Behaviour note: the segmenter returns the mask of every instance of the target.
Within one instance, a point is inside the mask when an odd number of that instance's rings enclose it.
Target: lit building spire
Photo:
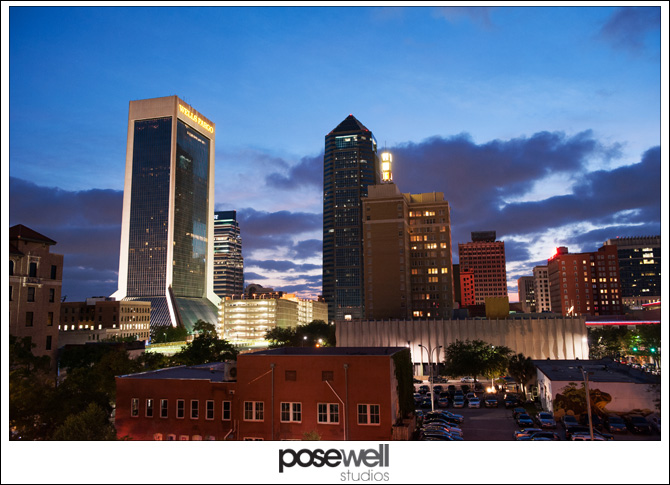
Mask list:
[[[381,165],[382,179],[382,183],[388,183],[392,182],[393,177],[392,176],[392,154],[387,151],[381,153],[381,158],[382,162]]]

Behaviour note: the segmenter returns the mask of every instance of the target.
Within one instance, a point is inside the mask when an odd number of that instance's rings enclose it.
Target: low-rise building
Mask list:
[[[358,440],[384,441],[394,439],[394,431],[406,412],[401,405],[399,380],[412,389],[411,380],[397,377],[402,371],[406,348],[283,348],[240,354],[237,363],[220,363],[189,367],[185,366],[116,377],[116,422],[117,436],[141,440],[302,440],[306,434],[317,435],[323,440]],[[395,436],[408,436],[396,431]]]

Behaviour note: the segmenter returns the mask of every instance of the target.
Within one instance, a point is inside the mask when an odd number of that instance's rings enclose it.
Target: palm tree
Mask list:
[[[532,380],[536,375],[536,368],[531,358],[530,357],[526,357],[521,353],[513,355],[509,360],[508,369],[509,374],[521,385],[524,395],[526,395],[526,384]]]

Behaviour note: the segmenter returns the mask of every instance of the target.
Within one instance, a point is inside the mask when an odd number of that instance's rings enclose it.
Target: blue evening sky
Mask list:
[[[322,156],[325,135],[352,113],[395,155],[394,179],[402,192],[443,192],[452,209],[452,249],[457,262],[458,244],[469,241],[470,231],[493,229],[506,244],[510,295],[515,301],[516,281],[550,256],[556,246],[567,245],[571,251],[595,251],[609,237],[661,234],[661,133],[668,111],[661,111],[661,90],[667,91],[667,65],[661,64],[661,32],[668,11],[659,7],[436,7],[89,7],[3,6],[3,50],[3,93],[8,88],[9,113],[3,109],[3,128],[10,144],[3,143],[3,160],[9,160],[10,224],[24,224],[59,242],[54,251],[65,255],[64,291],[70,301],[116,290],[129,100],[178,95],[216,124],[216,209],[237,209],[244,243],[245,280],[314,297],[321,289]]]

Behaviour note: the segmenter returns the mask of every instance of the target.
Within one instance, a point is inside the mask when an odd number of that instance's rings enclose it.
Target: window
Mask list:
[[[10,260],[9,267],[9,272],[10,276],[14,274],[14,261]]]
[[[230,420],[231,418],[231,401],[222,401],[222,420]]]
[[[30,302],[34,302],[35,300],[35,288],[33,287],[29,287],[27,290],[27,301]]]
[[[33,325],[33,312],[26,312],[26,321],[25,326],[28,327],[32,327]]]
[[[182,441],[189,441],[189,436],[187,435],[180,435],[179,440]]]
[[[380,425],[380,406],[376,404],[358,404],[358,425]]]
[[[177,404],[176,417],[179,419],[183,419],[185,414],[185,402],[183,399],[179,399],[178,401],[177,399]]]
[[[281,422],[301,422],[301,403],[291,402],[281,402],[281,413],[280,418]]]
[[[318,403],[318,423],[333,424],[339,424],[339,404],[335,403]]]
[[[152,399],[147,399],[146,401],[146,405],[145,416],[149,418],[152,418],[153,416],[154,400]]]
[[[47,326],[53,326],[54,314],[54,312],[48,312],[47,317]]]
[[[209,420],[213,420],[214,418],[214,402],[213,400],[210,400],[206,401],[206,419]]]
[[[57,266],[55,265],[51,265],[51,279],[55,280],[57,275]]]
[[[156,441],[162,441],[163,439],[163,435],[160,433],[154,433],[153,438]]]
[[[172,434],[169,434],[167,437],[167,441],[175,441],[176,439],[176,435]]]
[[[322,371],[322,381],[333,381],[334,379],[334,372],[332,371]]]
[[[29,277],[36,277],[37,269],[37,263],[35,262],[31,262],[29,265]]]
[[[244,406],[244,421],[264,421],[263,406],[264,402],[257,402],[245,401]]]
[[[160,417],[163,418],[167,418],[168,416],[168,400],[166,399],[161,399],[160,402]]]
[[[52,344],[52,335],[51,337],[50,335],[46,337],[46,350],[51,350]]]
[[[139,415],[139,399],[137,398],[132,398],[131,401],[131,417],[138,417]]]
[[[297,375],[297,371],[293,370],[286,370],[285,373],[285,381],[296,381]]]
[[[12,296],[13,292],[13,288],[10,284],[9,299],[11,301],[13,300]]]
[[[191,419],[198,419],[199,417],[199,401],[197,400],[191,400]]]

